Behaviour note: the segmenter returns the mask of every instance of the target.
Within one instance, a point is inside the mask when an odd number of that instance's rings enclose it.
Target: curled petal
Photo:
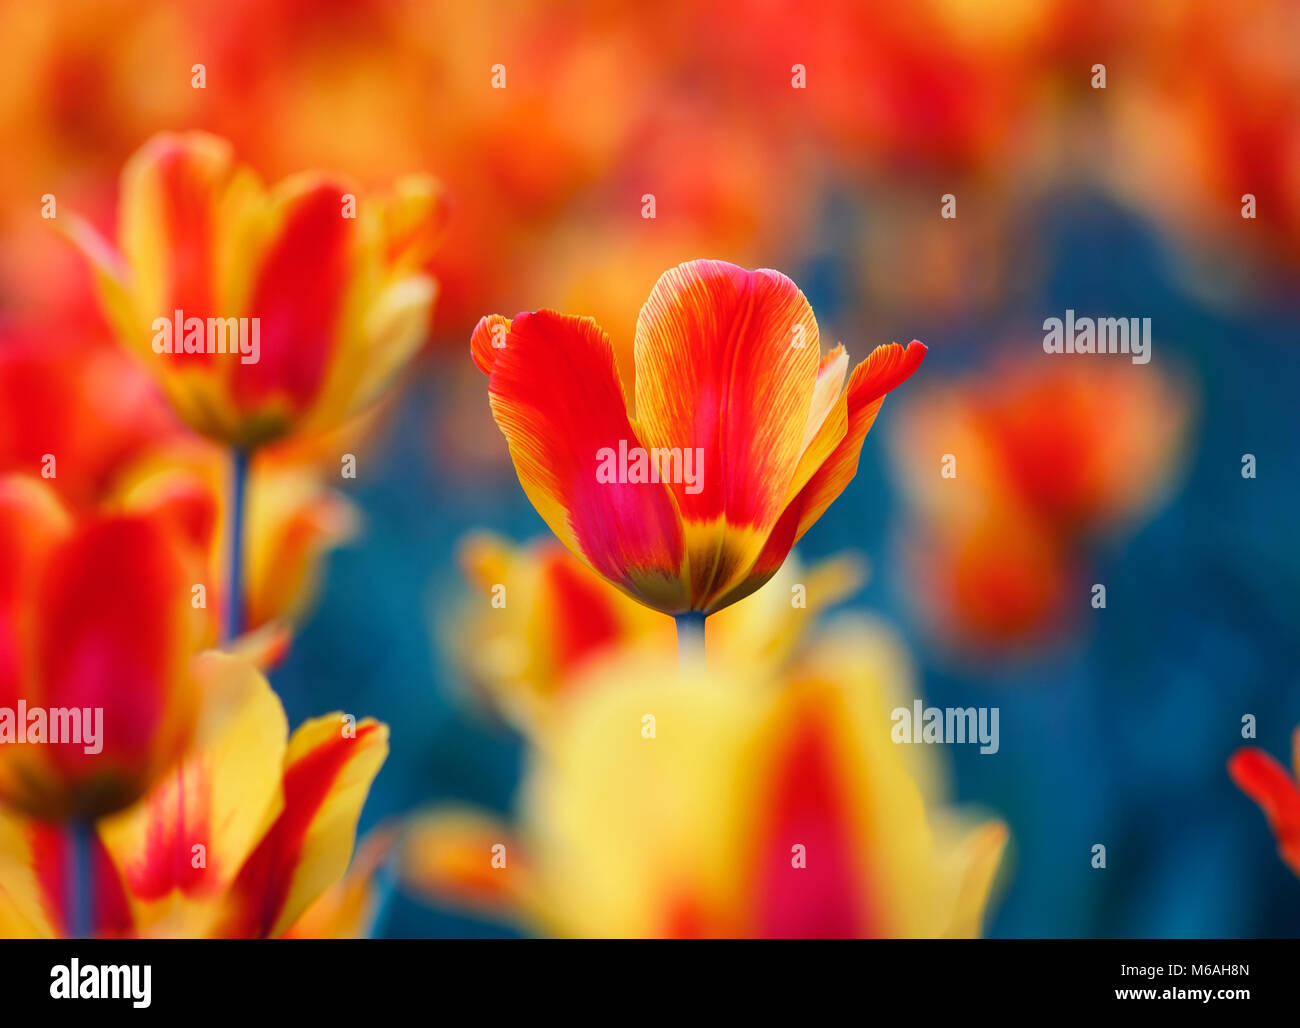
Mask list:
[[[854,370],[836,408],[828,414],[804,455],[827,454],[790,500],[751,568],[748,579],[722,602],[734,602],[765,583],[778,568],[790,550],[843,491],[856,473],[862,446],[887,393],[905,380],[920,366],[926,351],[925,345],[915,340],[905,348],[896,343],[878,347]],[[836,436],[838,440],[832,448],[825,443]]]
[[[218,933],[223,937],[277,937],[287,930],[305,910],[344,874],[351,858],[357,822],[372,781],[388,753],[388,727],[369,718],[350,727],[349,719],[338,712],[305,722],[293,735],[285,758],[283,776],[283,806],[241,869],[229,893]]]

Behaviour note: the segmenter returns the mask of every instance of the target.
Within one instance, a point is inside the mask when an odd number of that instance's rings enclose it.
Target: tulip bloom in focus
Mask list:
[[[1270,755],[1255,747],[1244,747],[1238,750],[1229,761],[1228,770],[1234,782],[1261,807],[1276,838],[1280,857],[1295,874],[1300,875],[1300,784],[1296,776],[1300,776],[1300,728],[1293,734],[1293,764],[1297,772],[1295,777]]]
[[[536,750],[521,793],[522,823],[514,830],[483,813],[457,808],[432,812],[413,821],[403,851],[404,879],[436,901],[514,921],[537,933],[584,937],[938,937],[979,935],[1008,833],[1000,821],[971,823],[940,802],[925,748],[891,741],[890,707],[909,701],[887,649],[856,623],[810,649],[810,656],[774,683],[714,661],[706,675],[698,664],[681,673],[671,661],[622,656],[586,672],[545,750]]]
[[[98,817],[134,802],[180,755],[189,739],[199,695],[192,676],[192,657],[211,636],[212,624],[205,611],[191,607],[191,587],[198,575],[188,550],[163,521],[139,515],[96,515],[75,521],[42,480],[0,476],[0,708],[16,711],[21,700],[28,711],[27,725],[0,725],[0,801],[48,821]],[[77,707],[83,720],[82,743],[31,739],[31,710]],[[9,736],[27,727],[27,745]],[[98,722],[98,738],[91,744],[85,738]]]
[[[790,279],[772,270],[749,271],[720,261],[696,260],[662,274],[639,315],[635,337],[634,411],[629,409],[609,338],[593,320],[546,311],[480,320],[471,340],[472,359],[488,379],[492,412],[507,441],[524,491],[557,537],[595,571],[643,604],[672,615],[710,614],[752,593],[774,575],[791,548],[843,490],[856,471],[861,445],[887,393],[915,372],[926,350],[920,342],[878,347],[848,375],[848,356],[841,345],[821,356],[817,324],[807,300]]]
[[[367,197],[344,181],[317,172],[296,175],[267,190],[249,169],[237,164],[227,142],[203,133],[156,135],[129,160],[122,174],[117,250],[81,220],[72,235],[92,263],[104,305],[117,334],[155,376],[178,414],[197,432],[244,450],[291,434],[332,428],[370,405],[423,342],[436,289],[433,280],[419,270],[435,247],[445,215],[437,185],[423,176],[401,179],[391,197]],[[193,352],[164,323],[200,318],[207,332],[209,319],[259,319],[257,352]]]
[[[167,937],[273,937],[285,934],[344,873],[351,855],[357,822],[372,781],[387,755],[387,727],[368,718],[355,723],[337,713],[309,720],[290,736],[282,705],[262,676],[245,660],[214,652],[199,657],[196,673],[205,697],[192,744],[181,762],[135,805],[97,823],[94,854],[96,908],[91,923],[92,935]],[[68,914],[58,884],[66,841],[49,826],[0,813],[0,935],[26,937],[58,937],[68,932]],[[328,933],[330,926],[318,915],[317,929]]]

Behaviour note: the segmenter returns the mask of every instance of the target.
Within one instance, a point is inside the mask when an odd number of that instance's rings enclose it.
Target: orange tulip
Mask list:
[[[133,803],[179,756],[189,739],[198,698],[190,661],[212,627],[203,612],[192,608],[190,598],[196,572],[186,549],[162,521],[141,516],[95,515],[74,523],[48,488],[37,480],[6,475],[0,483],[0,711],[0,799],[36,817],[57,820],[99,816]],[[56,710],[61,730],[55,739]]]
[[[438,187],[426,177],[401,179],[392,198],[370,198],[345,181],[315,172],[292,176],[267,191],[248,168],[238,165],[227,142],[202,133],[156,135],[129,160],[122,175],[117,252],[82,220],[71,234],[92,263],[104,305],[122,342],[139,356],[156,377],[179,415],[200,434],[245,449],[291,434],[334,427],[371,404],[423,342],[436,289],[432,279],[419,271],[440,235],[444,209]]]
[[[1300,728],[1293,734],[1293,764],[1297,774],[1291,775],[1278,761],[1256,747],[1242,747],[1229,760],[1228,769],[1233,781],[1261,807],[1276,838],[1281,858],[1293,872],[1300,876],[1300,783],[1295,776],[1300,776]]]
[[[775,573],[794,544],[844,489],[854,474],[864,438],[886,395],[920,366],[924,344],[878,346],[847,378],[848,357],[841,345],[820,357],[818,328],[809,304],[791,280],[773,270],[748,271],[720,261],[699,260],[680,265],[661,276],[638,319],[635,342],[635,416],[629,411],[608,335],[592,320],[548,311],[482,318],[472,336],[474,362],[489,378],[490,403],[527,495],[557,537],[595,571],[644,604],[669,614],[710,614],[752,593]]]

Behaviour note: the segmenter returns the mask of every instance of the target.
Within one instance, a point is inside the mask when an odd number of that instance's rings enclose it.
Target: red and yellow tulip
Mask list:
[[[1090,542],[1123,529],[1157,505],[1172,483],[1181,461],[1192,406],[1186,389],[1175,379],[1146,367],[1040,356],[1024,367],[1007,364],[977,378],[923,391],[899,413],[899,431],[893,436],[895,465],[916,514],[910,521],[911,575],[918,604],[942,633],[966,648],[1000,649],[1050,642],[1068,619],[1071,591],[1077,588]]]
[[[1292,871],[1300,876],[1300,780],[1300,728],[1293,734],[1293,757],[1294,775],[1267,753],[1257,747],[1242,747],[1229,760],[1228,769],[1233,782],[1261,807],[1277,840],[1279,855]]]
[[[436,290],[434,281],[420,269],[437,243],[445,216],[441,193],[430,179],[417,176],[400,179],[391,197],[368,197],[345,180],[319,173],[302,173],[267,189],[220,138],[200,133],[156,135],[129,160],[122,174],[116,250],[84,221],[78,221],[72,235],[93,265],[104,306],[121,341],[151,369],[179,416],[199,433],[245,450],[291,434],[331,429],[369,406],[422,344]],[[257,360],[246,362],[240,353],[157,352],[158,322],[172,320],[178,311],[185,319],[260,319]]]
[[[878,347],[848,375],[848,357],[841,345],[821,356],[817,324],[810,306],[793,282],[773,270],[749,271],[720,261],[699,260],[680,265],[661,276],[638,318],[635,342],[634,414],[629,409],[609,338],[593,320],[544,311],[514,317],[486,316],[474,330],[471,346],[474,362],[488,378],[492,412],[507,441],[524,491],[557,537],[593,570],[640,602],[668,614],[713,613],[755,591],[776,572],[791,548],[843,490],[855,472],[862,443],[887,393],[911,375],[925,355],[922,343]],[[631,468],[610,478],[597,473],[603,462],[640,453],[644,478]]]
[[[458,657],[471,683],[485,694],[495,708],[534,741],[539,741],[581,680],[583,667],[616,652],[644,652],[657,659],[675,652],[673,621],[619,591],[549,536],[522,547],[484,532],[467,538],[461,549],[462,568],[477,594],[467,601],[448,634],[447,645]],[[706,631],[707,652],[736,663],[758,661],[779,667],[805,643],[810,626],[819,613],[845,599],[861,585],[865,574],[861,562],[846,553],[805,568],[793,552],[767,587],[710,617]]]
[[[291,735],[279,700],[253,665],[230,655],[209,652],[198,659],[196,675],[203,685],[203,707],[191,746],[174,769],[133,806],[96,823],[95,858],[96,905],[92,934],[162,937],[273,937],[285,934],[344,873],[350,859],[357,821],[372,781],[387,753],[387,727],[368,718],[357,722],[337,713],[308,721]],[[0,935],[58,937],[68,932],[68,915],[59,888],[64,842],[53,827],[0,812]]]
[[[0,476],[0,707],[16,711],[21,700],[29,711],[76,708],[81,715],[100,718],[94,753],[85,742],[0,745],[0,802],[48,820],[81,819],[106,814],[132,803],[177,760],[189,740],[200,695],[191,670],[191,658],[212,635],[212,620],[190,603],[197,570],[188,550],[163,521],[145,516],[96,514],[75,521],[42,481],[18,476]]]
[[[522,790],[522,823],[512,827],[463,808],[431,812],[412,823],[404,847],[405,880],[434,900],[508,918],[535,932],[580,937],[688,937],[967,936],[978,934],[1008,835],[1002,823],[964,824],[943,804],[924,752],[892,742],[889,708],[905,696],[899,668],[858,624],[825,641],[778,682],[713,663],[709,671],[624,655],[587,671],[546,749],[537,750]]]
[[[315,595],[320,563],[327,551],[349,540],[357,530],[359,515],[345,496],[325,486],[313,472],[291,466],[278,459],[278,448],[268,448],[255,456],[251,466],[246,510],[248,531],[243,563],[243,624],[234,627],[237,637],[259,632],[256,644],[269,655],[279,652]],[[163,447],[120,470],[113,494],[104,501],[109,508],[148,513],[171,521],[201,556],[209,589],[208,606],[221,610],[228,587],[229,505],[224,499],[228,464],[221,451],[198,440],[185,440]]]

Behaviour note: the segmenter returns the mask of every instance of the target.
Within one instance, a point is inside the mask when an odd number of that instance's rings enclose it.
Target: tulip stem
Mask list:
[[[78,939],[90,938],[93,933],[93,841],[95,832],[94,825],[90,820],[78,819],[68,826],[68,843],[65,870],[65,915],[68,937]]]
[[[243,591],[243,541],[247,485],[249,472],[249,454],[247,450],[237,447],[232,449],[232,471],[229,518],[230,530],[230,543],[228,557],[227,589],[222,637],[224,642],[231,642],[238,636],[242,628],[243,613],[242,609]]]
[[[705,628],[706,614],[696,611],[690,611],[675,617],[680,665],[684,667],[694,661],[703,662],[705,657]]]

